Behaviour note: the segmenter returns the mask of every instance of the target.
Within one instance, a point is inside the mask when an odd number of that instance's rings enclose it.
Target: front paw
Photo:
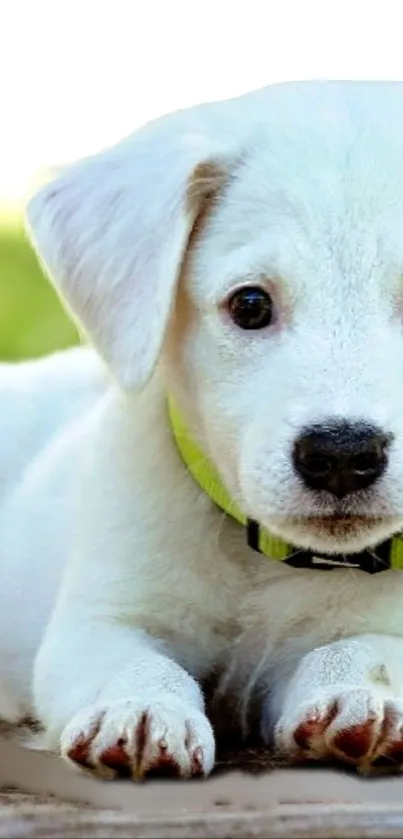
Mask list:
[[[313,700],[298,704],[293,707],[288,702],[288,709],[279,720],[275,728],[274,738],[277,751],[291,762],[335,759],[353,764],[363,772],[374,770],[374,763],[383,761],[393,769],[401,771],[403,764],[403,701],[373,690],[359,687],[345,687],[335,687],[320,690]]]
[[[112,703],[108,706],[94,705],[79,711],[65,729],[61,738],[61,752],[63,757],[102,777],[108,778],[122,776],[140,779],[151,773],[173,774],[183,778],[208,775],[214,765],[215,749],[214,736],[209,722],[202,712],[194,709],[173,695],[160,693]]]

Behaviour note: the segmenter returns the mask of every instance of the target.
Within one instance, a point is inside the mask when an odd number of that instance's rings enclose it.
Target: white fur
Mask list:
[[[166,413],[166,394],[174,394],[197,441],[214,461],[233,496],[245,512],[294,544],[319,550],[358,550],[375,544],[403,527],[403,340],[402,325],[403,213],[403,85],[396,83],[301,83],[273,87],[224,103],[205,105],[154,122],[115,148],[72,167],[34,197],[27,211],[32,238],[58,292],[101,356],[84,349],[1,372],[1,421],[0,712],[13,720],[33,710],[46,726],[47,745],[75,759],[81,747],[93,771],[113,775],[102,759],[119,741],[136,776],[170,759],[183,775],[212,769],[215,739],[204,715],[200,682],[215,669],[226,670],[232,652],[227,682],[245,701],[259,688],[263,730],[293,759],[296,727],[315,717],[313,757],[340,752],[328,730],[375,724],[387,733],[383,751],[400,741],[403,722],[403,572],[386,571],[373,577],[356,570],[300,571],[259,556],[246,547],[244,530],[222,514],[193,482],[175,448]],[[319,498],[303,488],[292,470],[290,448],[303,427],[333,417],[375,423],[394,436],[388,470],[372,490],[343,502],[343,509],[368,519],[346,533],[308,522],[334,509],[335,500]],[[267,283],[276,305],[276,326],[260,332],[241,332],[229,321],[224,301],[239,284]],[[356,762],[368,765],[376,754],[372,743]]]

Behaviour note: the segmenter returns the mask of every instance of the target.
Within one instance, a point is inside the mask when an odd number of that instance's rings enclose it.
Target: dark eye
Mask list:
[[[228,305],[228,309],[233,322],[242,329],[247,330],[256,330],[266,328],[272,323],[274,310],[272,298],[265,290],[259,287],[248,286],[238,290],[229,298]]]

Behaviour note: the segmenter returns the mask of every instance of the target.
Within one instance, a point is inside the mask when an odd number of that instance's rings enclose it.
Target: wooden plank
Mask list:
[[[361,839],[400,839],[403,835],[403,811],[356,807],[308,805],[281,807],[262,812],[203,813],[162,816],[157,813],[146,816],[129,815],[115,811],[69,808],[62,804],[38,804],[26,802],[24,807],[9,805],[0,809],[0,839],[26,838],[42,839],[46,837],[94,839],[99,836],[119,839],[125,837],[147,837],[157,839],[197,839],[201,837],[219,839],[291,839]]]
[[[14,742],[0,740],[0,787],[10,791],[0,796],[0,837],[83,837],[195,837],[235,838],[246,837],[300,838],[340,837],[344,839],[363,837],[403,837],[403,780],[397,777],[366,779],[329,769],[278,769],[256,777],[237,771],[222,774],[203,782],[158,781],[137,785],[126,782],[100,782],[70,770],[59,759],[34,751],[28,751]]]

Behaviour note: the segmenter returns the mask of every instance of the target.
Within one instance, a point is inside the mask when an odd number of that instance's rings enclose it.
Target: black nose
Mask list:
[[[295,443],[293,454],[294,467],[308,488],[316,490],[324,490],[339,498],[367,488],[381,477],[387,465],[387,449],[392,437],[373,426],[363,423],[354,423],[332,421],[307,428]]]

